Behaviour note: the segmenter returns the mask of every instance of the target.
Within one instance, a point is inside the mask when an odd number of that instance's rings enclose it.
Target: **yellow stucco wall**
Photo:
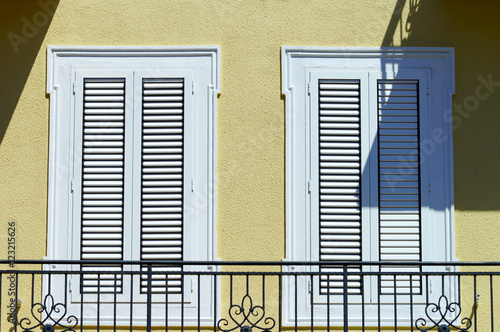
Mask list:
[[[280,260],[284,257],[285,235],[285,130],[284,99],[281,95],[280,47],[284,45],[327,46],[425,46],[456,47],[456,94],[454,98],[454,152],[456,256],[462,261],[500,261],[500,228],[496,224],[500,217],[500,132],[497,127],[500,122],[500,85],[476,106],[471,104],[481,76],[500,83],[500,21],[497,17],[500,3],[490,1],[442,0],[306,0],[150,0],[134,1],[112,0],[62,0],[58,3],[46,0],[57,7],[53,18],[48,18],[38,1],[4,1],[0,23],[0,108],[0,224],[6,231],[0,231],[0,245],[7,242],[7,222],[16,221],[17,258],[41,259],[45,256],[46,232],[49,107],[46,91],[46,50],[48,45],[220,45],[222,50],[221,92],[217,107],[217,211],[218,257],[223,260]],[[0,258],[7,258],[6,250],[0,250]]]
[[[218,102],[217,133],[218,215],[219,257],[226,260],[282,259],[284,254],[284,100],[281,95],[280,50],[281,45],[334,46],[451,46],[456,48],[456,79],[454,149],[457,257],[461,260],[498,260],[500,251],[492,250],[500,228],[491,226],[498,217],[500,206],[499,140],[496,125],[500,117],[497,107],[500,91],[495,91],[472,112],[466,108],[479,83],[478,77],[492,75],[494,81],[500,80],[498,24],[494,14],[500,5],[487,2],[472,4],[462,1],[412,1],[401,6],[406,1],[347,1],[239,0],[199,1],[69,1],[45,0],[50,9],[58,7],[52,21],[38,2],[6,2],[1,23],[1,71],[2,111],[0,117],[0,221],[16,220],[18,225],[18,258],[42,258],[45,251],[45,228],[47,192],[48,100],[45,95],[46,75],[46,46],[52,45],[220,45],[222,49],[222,92]],[[239,241],[222,240],[246,238],[247,247]],[[258,243],[259,250],[252,249]]]

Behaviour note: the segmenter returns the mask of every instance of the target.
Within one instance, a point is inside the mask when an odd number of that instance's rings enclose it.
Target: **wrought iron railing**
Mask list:
[[[500,262],[477,263],[328,262],[169,262],[183,269],[159,271],[152,268],[159,265],[157,261],[0,261],[0,295],[2,302],[0,309],[0,325],[9,324],[12,332],[42,330],[48,332],[56,330],[71,331],[118,329],[182,330],[186,327],[227,332],[277,331],[305,329],[309,330],[352,329],[429,331],[433,329],[467,331],[494,331],[500,320],[494,308],[500,306]],[[92,270],[82,269],[81,263],[94,266]]]

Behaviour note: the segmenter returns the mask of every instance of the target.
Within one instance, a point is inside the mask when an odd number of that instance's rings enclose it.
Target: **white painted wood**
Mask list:
[[[220,89],[220,48],[213,47],[48,47],[48,91],[51,96],[51,119],[48,234],[48,259],[80,259],[80,240],[84,245],[83,256],[88,257],[97,254],[107,257],[117,254],[117,250],[106,247],[109,253],[103,254],[98,245],[105,238],[112,247],[120,241],[113,232],[122,224],[124,248],[121,254],[124,259],[141,260],[141,219],[144,223],[144,258],[177,258],[180,249],[185,260],[216,260],[215,247],[215,115],[216,97]],[[130,308],[124,305],[134,298],[134,325],[145,325],[145,294],[141,294],[141,278],[134,279],[134,289],[130,288],[131,278],[125,275],[116,284],[124,290],[117,297],[117,325],[129,325]],[[208,324],[213,321],[213,282],[205,278],[200,284],[201,298],[205,304],[197,303],[196,293],[198,286],[186,287],[184,297],[184,321],[186,325],[197,324],[197,309],[201,309],[201,324]],[[164,82],[155,82],[149,87],[159,87],[143,96],[152,107],[143,114],[150,122],[144,127],[145,143],[141,148],[142,108],[142,78],[182,78],[190,83],[184,88],[185,96],[178,96],[183,87],[177,83],[166,88]],[[80,294],[78,277],[68,279],[69,298],[68,313],[79,314],[81,302],[94,303],[99,299],[93,294]],[[180,324],[181,297],[179,276],[171,275],[167,286],[174,292],[169,298],[173,324]],[[166,280],[154,275],[153,317],[164,317]],[[101,294],[101,324],[113,325],[113,294]],[[100,278],[101,291],[113,291],[114,275]],[[85,305],[83,309],[87,325],[96,321],[95,311]],[[120,215],[122,219],[84,219],[85,223],[79,223],[82,212],[90,217]],[[148,195],[148,203],[143,206],[148,217],[141,218],[142,180],[149,185],[144,185],[144,195]],[[188,226],[170,224],[175,219],[165,217],[181,215],[189,219]],[[103,84],[99,78],[125,78],[125,84]],[[179,168],[190,181],[181,181],[185,197],[175,192],[179,186]],[[89,273],[85,282],[89,290],[97,290],[97,280]],[[88,88],[98,89],[81,98],[77,97],[84,89],[84,78],[89,79]],[[143,149],[148,152],[144,161],[151,164],[149,169],[141,175]],[[124,86],[125,98],[113,90]],[[192,90],[193,79],[200,88],[195,95]],[[56,295],[64,298],[64,287],[60,287]],[[191,192],[191,181],[195,178],[198,185]],[[154,318],[153,325],[162,324],[162,319]],[[106,138],[101,133],[102,125],[107,129]],[[185,277],[183,281],[191,286],[191,278]],[[123,211],[119,212],[120,206],[116,201],[123,201]],[[117,170],[123,170],[123,177],[116,176]],[[178,237],[182,233],[185,241],[179,243]],[[68,266],[54,266],[53,268],[64,270]],[[120,266],[111,266],[112,271],[119,271]],[[86,143],[77,144],[78,137],[82,138]],[[81,111],[85,107],[88,111],[83,118]],[[124,122],[124,126],[116,125],[115,120]],[[179,130],[179,123],[183,123],[185,130]],[[86,228],[82,237],[80,224]],[[195,268],[208,271],[209,266]],[[83,120],[90,124],[83,129]],[[77,92],[73,95],[73,81]],[[186,270],[193,270],[194,266],[187,266]],[[161,267],[155,267],[157,272],[163,271]],[[100,126],[91,124],[100,120]],[[76,176],[84,170],[85,176]],[[177,143],[184,139],[182,146]]]
[[[330,135],[339,135],[348,130],[348,135],[361,135],[360,145],[361,193],[352,185],[357,181],[351,172],[344,173],[346,187],[336,192],[330,189],[324,198],[339,197],[337,202],[328,202],[325,212],[335,212],[343,216],[353,216],[356,206],[342,206],[346,197],[361,195],[361,251],[357,252],[352,244],[360,240],[355,234],[328,234],[330,243],[341,242],[342,246],[333,247],[326,243],[322,248],[326,255],[343,255],[353,258],[360,254],[362,260],[371,261],[399,259],[402,266],[382,266],[384,271],[414,271],[413,267],[404,266],[405,261],[419,260],[430,261],[451,261],[455,259],[453,252],[453,211],[451,125],[445,121],[444,113],[450,108],[454,86],[453,49],[412,48],[390,49],[354,48],[282,47],[283,92],[286,98],[287,144],[286,206],[287,232],[286,260],[318,260],[321,254],[315,252],[321,243],[317,235],[321,226],[319,215],[315,213],[315,194],[314,156],[322,151],[315,151],[314,115],[319,109],[320,95],[314,85],[323,80],[361,79],[360,96],[361,123],[359,128],[341,120],[356,117],[348,102],[340,103],[340,97],[355,103],[355,95],[345,95],[345,85],[338,82],[344,89],[325,94],[323,100],[336,105],[322,108],[329,120],[323,125]],[[308,314],[310,297],[303,282],[298,282],[298,317],[295,317],[293,283],[284,280],[284,298],[284,319],[285,323],[311,324]],[[340,167],[345,161],[355,168],[357,161],[350,154],[358,148],[352,139],[337,141],[329,139],[323,152],[335,152],[335,158],[330,156],[325,167],[339,170],[329,170],[326,175],[340,184],[342,180],[335,177],[348,167]],[[420,157],[418,142],[431,139],[435,130],[442,130],[450,140],[434,144],[433,156],[425,156],[425,160],[408,160],[403,166],[398,158],[403,154],[412,157]],[[394,299],[394,280],[385,278],[382,282],[381,306],[389,305],[379,320],[389,322],[394,315],[390,306]],[[429,291],[417,277],[413,278],[411,289],[407,275],[396,279],[397,293]],[[378,283],[376,278],[364,277],[364,302],[375,304],[378,300]],[[320,277],[323,287],[339,294],[342,278],[337,267],[336,275],[330,275],[330,288],[326,287],[329,277]],[[356,294],[357,280],[349,279],[349,304],[360,304],[361,296]],[[314,314],[315,324],[325,324],[326,306],[317,305]],[[377,325],[376,312],[365,306],[365,324]],[[349,321],[361,323],[360,306],[349,308]],[[320,295],[319,287],[315,286],[314,303],[326,304],[326,295]],[[385,185],[404,170],[405,181],[392,181],[391,186]],[[450,282],[446,287],[451,297],[456,296],[456,286]],[[409,82],[403,80],[419,81],[419,89],[407,89]],[[398,303],[408,303],[408,296],[396,295]],[[342,296],[331,296],[330,303],[342,303]],[[339,216],[328,216],[328,222],[339,222]],[[425,297],[416,296],[413,303],[425,302]],[[380,83],[381,91],[378,97],[378,80],[393,80]],[[421,102],[422,90],[430,93]],[[378,271],[378,268],[363,268],[365,272]],[[304,186],[311,182],[311,194]],[[330,309],[339,312],[341,308],[334,305]],[[380,126],[379,121],[379,103],[385,104],[380,109]],[[291,267],[300,272],[304,267]],[[429,184],[436,192],[428,192]],[[394,103],[384,103],[389,97]],[[406,317],[402,310],[398,317]],[[384,167],[379,169],[379,158]],[[363,86],[363,74],[367,77]],[[379,143],[383,153],[379,155]],[[432,284],[441,284],[437,279]]]

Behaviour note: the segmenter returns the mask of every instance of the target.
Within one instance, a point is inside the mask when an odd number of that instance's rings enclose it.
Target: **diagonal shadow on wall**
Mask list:
[[[445,0],[433,1],[411,0],[397,0],[381,46],[386,47],[455,47],[455,70],[456,94],[453,99],[453,106],[454,186],[456,210],[489,211],[500,211],[500,138],[498,128],[500,117],[498,110],[500,103],[500,63],[498,59],[500,20],[496,17],[500,9],[500,3],[484,0],[471,3],[465,0]]]
[[[3,1],[2,6],[2,16],[0,24],[0,61],[0,103],[1,107],[0,116],[0,144],[1,144],[23,91],[37,55],[45,50],[40,49],[60,0],[41,0],[37,1]]]

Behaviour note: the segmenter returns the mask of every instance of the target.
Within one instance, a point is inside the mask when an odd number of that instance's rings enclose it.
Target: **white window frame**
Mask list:
[[[452,126],[446,116],[451,110],[451,98],[454,93],[454,48],[340,48],[284,46],[282,50],[282,91],[285,96],[286,112],[286,257],[284,261],[317,261],[319,257],[317,252],[319,244],[317,234],[318,225],[311,216],[317,214],[317,207],[311,205],[311,189],[317,187],[311,174],[311,141],[310,112],[317,111],[317,82],[318,78],[333,78],[330,73],[345,78],[356,73],[366,74],[381,78],[384,73],[391,76],[399,72],[416,72],[424,77],[423,81],[427,81],[427,102],[424,117],[425,135],[420,137],[421,145],[428,144],[432,150],[424,162],[422,173],[429,185],[428,206],[422,206],[422,216],[424,245],[433,245],[422,253],[423,261],[448,262],[455,261],[454,244],[454,217],[452,141]],[[285,277],[284,290],[283,321],[285,325],[310,325],[311,305],[308,280],[299,277],[297,295],[298,314],[295,318],[295,285]],[[326,295],[321,295],[316,288],[313,295],[315,324],[326,325]],[[392,323],[394,315],[391,309],[383,311],[380,322],[372,306],[365,311],[365,324],[374,326],[380,323]],[[360,305],[350,308],[349,324],[361,326]],[[378,245],[367,239],[378,239],[377,235],[365,233],[371,228],[367,225],[363,230],[363,246]],[[372,283],[370,290],[365,296],[364,304],[375,303],[377,291]],[[342,324],[342,305],[334,307],[337,313],[331,323]],[[288,266],[284,271],[317,271],[305,266]],[[360,303],[360,296],[349,296],[349,303]],[[391,303],[393,296],[383,296],[380,303]],[[449,294],[457,294],[456,285],[450,283]],[[332,303],[342,303],[342,296],[332,297]],[[362,259],[376,261],[376,257],[364,255]],[[363,207],[365,214],[371,214],[375,211],[368,211]],[[375,135],[372,127],[369,135]],[[361,113],[362,122],[366,114]],[[433,284],[437,290],[441,285]],[[433,296],[438,296],[438,292],[432,292]],[[364,271],[377,271],[372,268]],[[363,224],[370,224],[365,219]],[[369,104],[374,101],[364,101]],[[398,325],[404,320],[398,320]]]
[[[190,141],[188,173],[193,175],[188,179],[190,190],[185,193],[186,199],[184,212],[188,221],[184,233],[184,261],[216,261],[216,150],[216,106],[217,96],[220,91],[220,46],[170,47],[94,47],[48,46],[47,92],[50,96],[50,116],[47,251],[47,260],[79,260],[79,246],[75,245],[78,225],[67,220],[74,220],[72,191],[74,186],[75,156],[81,152],[75,142],[75,104],[74,92],[78,87],[82,73],[96,75],[100,70],[104,76],[112,72],[119,73],[138,84],[140,77],[166,77],[173,76],[186,78],[186,92],[193,96],[186,104],[192,106],[186,109],[190,129],[185,139]],[[201,297],[200,302],[190,293],[197,294],[197,283],[186,280],[184,304],[174,296],[169,297],[169,325],[181,325],[180,311],[184,310],[184,325],[212,324],[215,316],[214,297],[213,283],[207,280],[200,285]],[[80,314],[80,300],[78,277],[68,278],[67,289],[71,290],[67,305],[68,313]],[[136,294],[134,302],[134,325],[146,325],[146,295]],[[165,324],[163,316],[165,311],[164,298],[153,297],[153,325],[160,326]],[[109,302],[108,310],[105,303],[101,307],[100,324],[113,325],[112,295],[108,300],[103,294],[100,302]],[[128,325],[130,321],[130,310],[128,306],[121,313],[118,309],[116,320],[118,325]],[[64,287],[51,287],[51,294],[58,300],[65,298]],[[215,266],[190,266],[183,270],[214,271]],[[72,266],[55,264],[45,268],[49,270],[71,270]],[[96,324],[96,316],[89,311],[85,316],[85,324]],[[124,255],[125,259],[140,260],[140,255]],[[48,280],[44,279],[44,292],[48,291]],[[129,297],[116,300],[122,302],[131,301]],[[85,295],[86,302],[93,297]],[[131,243],[136,250],[139,245]],[[201,316],[198,322],[198,308]],[[126,232],[131,233],[131,227]]]

